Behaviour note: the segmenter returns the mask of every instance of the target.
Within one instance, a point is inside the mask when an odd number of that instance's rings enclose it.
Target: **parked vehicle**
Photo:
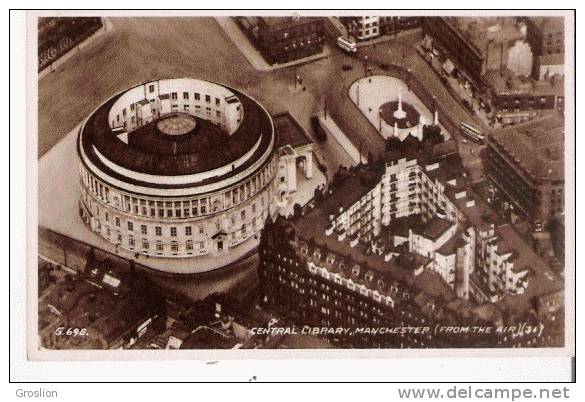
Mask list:
[[[321,126],[318,116],[314,115],[312,115],[310,120],[313,131],[314,132],[317,139],[321,142],[322,142],[326,141],[327,137],[327,135],[325,131]]]

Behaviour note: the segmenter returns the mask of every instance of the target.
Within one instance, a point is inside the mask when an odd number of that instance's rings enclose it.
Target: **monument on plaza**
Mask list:
[[[400,120],[405,119],[407,115],[405,111],[403,110],[402,105],[402,90],[403,89],[399,88],[398,93],[398,106],[397,110],[393,113],[393,115],[396,120]]]

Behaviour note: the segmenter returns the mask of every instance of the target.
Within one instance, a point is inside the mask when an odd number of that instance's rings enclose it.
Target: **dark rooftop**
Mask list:
[[[351,171],[341,170],[339,175],[332,184],[331,188],[333,192],[320,205],[320,209],[324,211],[328,217],[329,214],[338,215],[341,208],[346,209],[362,198],[366,194],[371,191],[379,180],[381,176],[380,174],[372,171],[366,167],[361,168],[357,167]]]
[[[319,17],[302,17],[280,16],[277,17],[258,17],[259,22],[260,22],[269,28],[275,30],[285,29],[296,26],[308,23],[317,22],[323,19]]]
[[[461,238],[461,234],[458,232],[453,236],[439,248],[436,252],[444,256],[454,254],[458,248],[465,245],[465,241]]]
[[[432,240],[436,240],[450,228],[454,225],[454,223],[436,216],[435,216],[430,220],[423,226],[422,231],[420,229],[418,232],[425,237]]]
[[[108,111],[121,94],[112,98],[98,109],[88,118],[83,129],[82,146],[92,162],[115,177],[119,176],[100,161],[92,146],[113,163],[133,171],[149,174],[164,175],[184,175],[205,172],[225,165],[246,154],[261,137],[260,147],[250,159],[251,163],[266,150],[272,138],[273,130],[271,119],[262,107],[245,95],[231,88],[241,101],[245,116],[237,130],[230,136],[221,133],[220,129],[207,122],[198,119],[194,130],[186,134],[162,140],[156,125],[158,120],[130,133],[129,138],[136,134],[136,139],[126,144],[117,138],[110,128],[108,120]],[[250,165],[246,163],[241,169]]]
[[[492,90],[498,95],[521,95],[544,96],[549,96],[553,95],[560,96],[564,95],[564,78],[558,77],[553,81],[546,80],[536,81],[530,78],[517,77],[511,70],[504,68],[499,70],[492,70],[485,73],[484,78],[489,84]]]
[[[279,148],[286,145],[289,145],[294,148],[313,143],[312,139],[307,134],[297,121],[289,112],[286,112],[273,116],[274,125],[279,138]]]
[[[182,343],[180,349],[232,349],[238,342],[236,338],[231,336],[228,336],[222,332],[213,328],[207,327],[199,327],[185,338]]]
[[[557,115],[552,115],[544,118],[531,121],[495,131],[489,137],[489,141],[498,148],[503,148],[510,158],[524,171],[534,178],[556,180],[564,180],[564,121],[562,117]]]

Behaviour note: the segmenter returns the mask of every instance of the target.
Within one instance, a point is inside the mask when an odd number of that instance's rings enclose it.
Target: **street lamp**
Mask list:
[[[379,111],[379,130],[381,134],[382,132],[382,109],[380,106]]]
[[[368,55],[365,55],[364,58],[364,75],[367,76],[368,60]]]

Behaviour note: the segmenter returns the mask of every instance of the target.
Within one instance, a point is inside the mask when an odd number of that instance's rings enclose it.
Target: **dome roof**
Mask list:
[[[129,173],[158,176],[185,176],[202,174],[222,168],[225,168],[210,181],[215,181],[243,171],[251,166],[275,144],[275,134],[271,118],[264,108],[252,99],[238,91],[229,88],[240,102],[244,112],[240,124],[231,135],[212,122],[186,113],[172,113],[166,114],[126,134],[124,139],[119,138],[121,131],[111,128],[108,120],[110,111],[116,102],[126,91],[113,97],[97,109],[87,120],[81,129],[78,145],[80,151],[97,167],[109,175],[126,182],[131,182],[142,175],[133,175]],[[156,187],[166,187],[159,182]],[[138,182],[142,185],[149,185],[144,182]]]

